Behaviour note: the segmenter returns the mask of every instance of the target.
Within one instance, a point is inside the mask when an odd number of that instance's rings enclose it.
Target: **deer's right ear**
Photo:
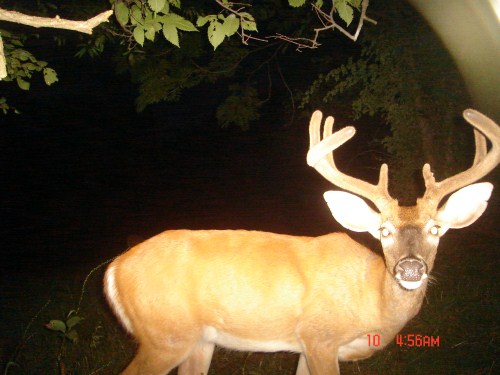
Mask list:
[[[378,234],[382,223],[381,215],[370,208],[364,200],[353,194],[341,191],[329,191],[324,193],[324,197],[333,216],[341,225],[350,230],[357,232],[370,232],[375,238],[379,238]]]

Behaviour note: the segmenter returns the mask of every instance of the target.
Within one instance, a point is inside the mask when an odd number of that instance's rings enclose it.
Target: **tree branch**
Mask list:
[[[103,22],[106,22],[113,13],[113,10],[109,10],[101,13],[94,17],[85,21],[77,21],[62,19],[58,16],[51,18],[32,16],[14,11],[10,11],[0,8],[0,21],[4,21],[16,23],[34,27],[36,28],[45,27],[63,29],[75,31],[88,34],[92,34],[93,29]],[[6,62],[3,46],[3,42],[0,35],[0,80],[4,79],[7,75]]]
[[[351,40],[356,41],[362,28],[364,21],[367,21],[376,24],[377,22],[365,15],[369,4],[369,0],[363,0],[361,6],[361,13],[356,30],[354,34],[350,33],[336,22],[333,17],[335,9],[333,0],[332,3],[332,7],[329,13],[326,13],[313,3],[312,6],[323,27],[314,29],[315,33],[314,38],[296,38],[287,36],[280,34],[273,36],[273,38],[282,40],[296,45],[299,51],[304,48],[314,49],[321,45],[318,41],[319,34],[322,32],[330,29],[333,30],[337,29],[343,34]]]
[[[0,21],[4,21],[16,23],[34,27],[36,28],[45,27],[71,30],[88,34],[92,34],[93,29],[100,24],[107,21],[109,17],[113,14],[112,10],[105,11],[90,19],[85,21],[77,21],[62,19],[58,16],[50,18],[27,15],[19,12],[6,10],[0,8]]]
[[[240,36],[242,44],[247,45],[249,40],[253,40],[261,42],[269,42],[265,39],[252,36],[246,33],[243,25],[245,18],[240,12],[242,12],[248,4],[241,4],[237,3],[225,2],[221,0],[214,0],[217,4],[230,13],[234,14],[239,19],[240,23],[240,30],[242,31],[238,32],[239,37]],[[241,5],[240,9],[234,10],[232,7],[235,5]]]
[[[3,42],[1,35],[0,36],[0,80],[3,80],[6,76],[7,78],[6,59],[5,59]]]

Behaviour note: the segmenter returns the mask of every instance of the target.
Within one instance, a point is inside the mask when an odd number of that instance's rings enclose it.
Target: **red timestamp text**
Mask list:
[[[414,347],[440,347],[440,336],[432,336],[417,334],[397,334],[395,338],[396,344],[402,347],[404,346],[409,348]]]
[[[379,334],[367,334],[368,344],[369,347],[373,346],[377,347],[381,345],[381,339]]]

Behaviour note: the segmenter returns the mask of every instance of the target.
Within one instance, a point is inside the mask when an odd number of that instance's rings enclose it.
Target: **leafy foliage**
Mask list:
[[[65,320],[51,320],[44,326],[48,329],[57,333],[62,337],[69,340],[74,343],[78,343],[78,333],[75,328],[84,318],[77,315],[75,310],[71,310]]]
[[[10,112],[11,111],[15,113],[15,114],[19,114],[20,112],[14,107],[13,107],[8,103],[6,98],[4,97],[0,97],[0,109],[3,113],[4,115]]]
[[[259,100],[258,95],[270,96],[272,79],[270,74],[261,74],[261,80],[255,79],[259,72],[276,62],[278,54],[287,51],[288,40],[307,41],[314,35],[318,36],[313,27],[321,22],[324,27],[325,21],[321,15],[334,14],[348,25],[352,20],[356,9],[360,9],[361,0],[341,0],[324,5],[321,0],[289,0],[285,2],[277,0],[250,1],[244,4],[220,0],[205,2],[192,2],[188,6],[178,0],[108,0],[114,11],[115,21],[99,26],[91,36],[77,36],[75,41],[74,35],[55,34],[53,38],[57,46],[69,45],[68,40],[76,45],[75,57],[95,57],[112,54],[120,72],[130,72],[133,81],[139,85],[139,95],[136,102],[138,111],[142,111],[150,104],[166,101],[179,100],[184,90],[204,82],[222,82],[228,87],[236,81],[245,81],[245,94],[228,89],[230,96],[223,103],[217,115],[223,126],[236,125],[246,128],[250,122],[258,118],[257,114],[265,100]],[[11,75],[22,89],[27,89],[32,72],[43,70],[47,85],[57,81],[57,74],[42,61],[38,61],[27,49],[18,48],[6,57],[11,65]],[[55,3],[37,2],[37,15],[52,17],[56,14],[73,19],[81,19],[102,11],[102,4],[88,2],[84,8],[79,1],[72,0],[61,4]],[[24,4],[16,4],[15,9],[32,15],[34,11]],[[239,116],[226,110],[241,104]],[[275,71],[283,82],[285,79],[277,67]],[[9,108],[4,101],[2,108],[5,112]],[[315,49],[319,44],[315,39],[313,44]],[[268,92],[264,92],[260,87],[268,87]]]
[[[424,22],[400,2],[390,4],[391,12],[385,12],[379,18],[379,25],[367,35],[358,59],[349,59],[346,63],[319,76],[302,96],[302,106],[320,101],[330,103],[348,95],[351,101],[355,120],[363,115],[380,116],[390,127],[391,133],[381,141],[391,156],[391,188],[396,195],[407,201],[418,195],[421,185],[421,166],[428,161],[440,179],[463,168],[465,155],[456,151],[463,149],[464,141],[472,135],[457,131],[456,119],[464,108],[465,97],[460,78],[451,60]]]
[[[0,32],[4,45],[4,50],[7,63],[7,77],[3,79],[6,81],[13,81],[15,80],[19,88],[23,90],[30,90],[30,80],[35,72],[43,72],[44,81],[49,86],[58,81],[57,74],[54,69],[48,67],[48,63],[45,61],[39,60],[30,52],[24,48],[24,44],[28,37],[24,35],[20,35],[9,32],[5,30],[0,30]]]
[[[172,8],[180,8],[180,1],[174,0],[154,0],[142,1],[136,0],[132,1],[110,0],[114,8],[116,18],[120,25],[127,31],[132,33],[133,37],[138,44],[143,47],[145,40],[154,41],[157,34],[161,33],[172,44],[179,47],[179,30],[188,32],[197,31],[196,27],[188,20],[174,12]]]
[[[99,56],[104,52],[104,48],[107,40],[106,35],[100,34],[93,38],[87,39],[85,43],[78,44],[79,50],[76,52],[75,57],[81,58],[87,55],[92,58],[95,58]]]
[[[355,9],[359,10],[361,6],[361,0],[339,0],[341,1],[337,1],[335,5],[340,17],[346,24],[348,26],[351,24],[354,18],[354,9]]]
[[[117,58],[121,72],[130,72],[133,81],[139,85],[139,95],[136,102],[138,111],[144,110],[148,105],[164,101],[179,101],[184,90],[202,83],[222,82],[229,87],[228,96],[223,102],[217,112],[217,117],[221,126],[239,126],[245,130],[253,120],[257,120],[261,102],[258,98],[257,80],[251,79],[263,66],[262,59],[267,59],[282,44],[275,44],[270,48],[265,48],[242,45],[242,36],[248,32],[257,30],[256,18],[266,28],[274,28],[280,25],[276,17],[282,9],[274,0],[256,3],[251,9],[253,15],[244,9],[233,10],[228,3],[223,3],[227,8],[215,7],[215,3],[205,9],[197,8],[195,12],[185,6],[180,10],[185,17],[196,20],[196,25],[201,31],[205,29],[207,33],[184,33],[180,41],[182,48],[173,48],[159,42],[130,47],[123,56]],[[235,81],[247,81],[242,85],[243,89],[236,89]],[[252,54],[259,59],[246,59]],[[303,19],[299,11],[296,21]],[[285,27],[290,28],[288,22]],[[285,4],[284,9],[288,8]]]
[[[270,96],[271,78],[266,74],[264,79],[268,80],[264,85],[254,78],[260,70],[269,66],[272,60],[277,61],[278,53],[286,50],[287,42],[270,43],[262,47],[262,42],[268,43],[269,39],[262,39],[255,34],[259,30],[272,30],[271,33],[292,35],[297,38],[307,37],[315,33],[310,29],[314,18],[312,11],[302,6],[308,3],[313,5],[318,12],[323,5],[323,1],[290,1],[286,4],[276,0],[254,1],[244,4],[216,0],[206,5],[193,8],[165,1],[152,3],[138,0],[124,1],[114,0],[113,4],[118,22],[126,32],[132,32],[130,39],[136,44],[129,43],[125,55],[127,61],[120,60],[122,71],[130,71],[134,82],[139,83],[138,111],[144,110],[149,104],[180,99],[182,91],[204,82],[223,81],[229,88],[229,95],[216,111],[220,126],[235,125],[245,129],[259,117],[258,113],[264,101],[258,95]],[[361,0],[343,0],[334,3],[339,16],[347,25],[352,21],[355,9],[360,9]],[[182,48],[173,49],[161,43],[145,43],[153,40],[161,28],[165,38],[175,46],[182,44]],[[176,33],[173,29],[172,22],[164,22],[167,13],[180,23],[184,22],[188,27],[175,26],[176,30],[201,32]],[[258,87],[270,87],[264,94]],[[246,83],[239,85],[234,84],[236,80]],[[250,54],[254,58],[249,62]],[[280,72],[280,79],[284,79]]]
[[[217,109],[217,120],[222,127],[227,127],[231,125],[235,125],[239,126],[244,130],[248,130],[250,122],[259,119],[260,115],[258,110],[262,102],[258,99],[257,90],[251,86],[242,86],[238,84],[234,84],[229,87],[231,94]]]
[[[237,14],[231,13],[227,17],[222,14],[199,17],[197,21],[197,26],[202,27],[208,23],[207,33],[209,42],[214,48],[214,50],[223,42],[226,37],[230,37],[236,33],[240,28],[244,31],[258,31],[254,17],[249,13],[245,12],[241,12]]]

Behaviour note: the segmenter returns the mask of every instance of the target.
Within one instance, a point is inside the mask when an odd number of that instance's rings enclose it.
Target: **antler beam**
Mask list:
[[[423,173],[426,189],[423,199],[428,199],[434,202],[437,206],[442,199],[446,195],[455,191],[482,178],[497,166],[500,161],[500,127],[491,119],[477,111],[472,109],[467,109],[462,113],[465,120],[471,124],[474,128],[476,152],[473,164],[470,168],[464,171],[439,182],[436,181],[429,164],[425,164],[423,168]],[[487,152],[486,141],[487,137],[490,141],[492,146],[489,152]]]
[[[320,133],[322,117],[322,111],[315,111],[311,118],[309,127],[310,137],[310,148],[307,157],[307,163],[314,168],[326,179],[337,186],[366,198],[373,202],[381,212],[390,202],[396,201],[390,195],[388,191],[388,168],[387,164],[383,164],[380,169],[379,182],[375,185],[340,172],[335,164],[332,151],[340,146],[355,135],[355,128],[351,126],[342,129],[332,134],[334,119],[332,116],[328,116],[325,121],[323,136],[321,139]]]

